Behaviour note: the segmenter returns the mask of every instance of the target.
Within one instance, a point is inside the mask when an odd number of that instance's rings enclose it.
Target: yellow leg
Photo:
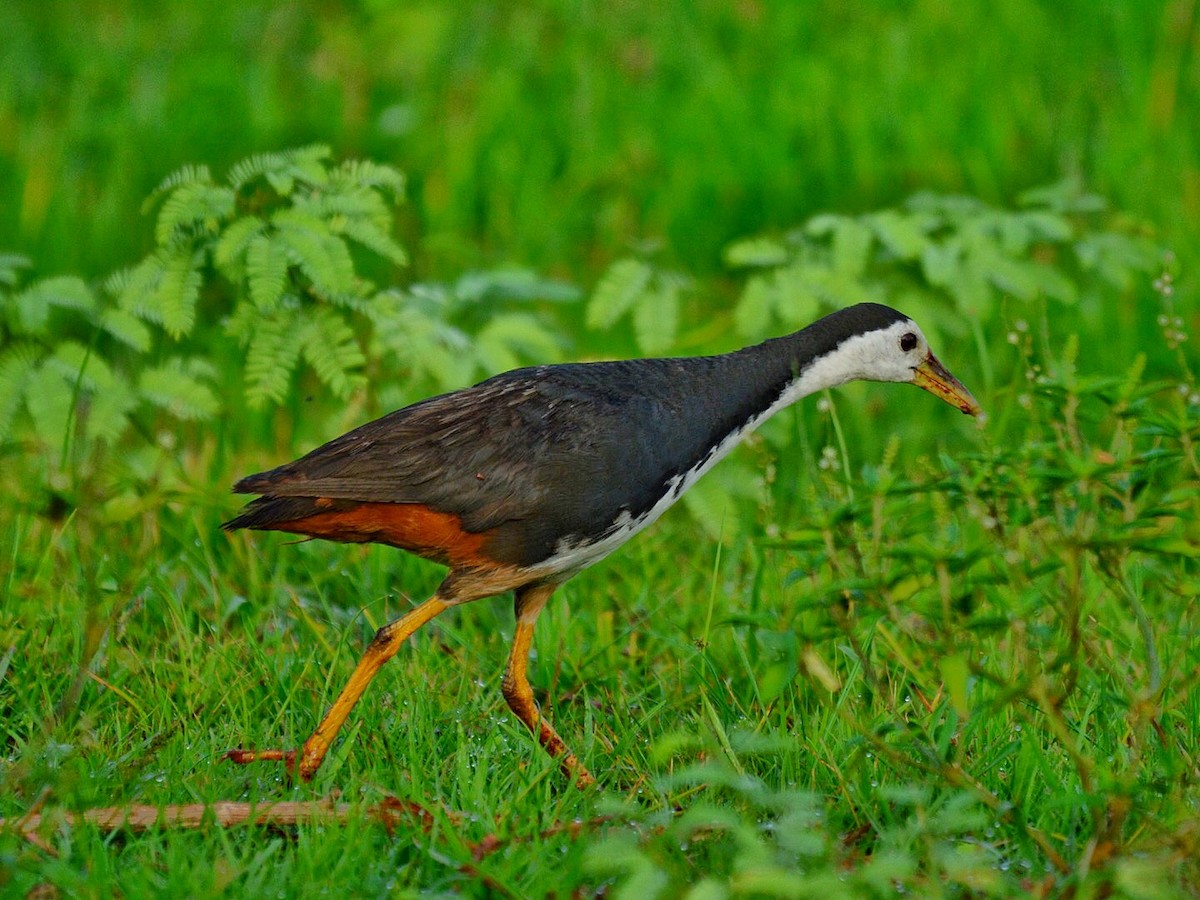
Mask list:
[[[353,708],[381,667],[394,656],[406,639],[422,626],[449,607],[436,593],[432,598],[380,629],[368,647],[346,685],[321,723],[303,745],[297,770],[302,780],[310,780],[322,762],[334,739]],[[296,764],[296,751],[264,750],[232,750],[224,754],[226,758],[238,763],[268,760],[284,760],[291,770]]]
[[[537,738],[542,747],[554,758],[558,758],[564,774],[575,779],[576,786],[582,788],[594,784],[594,779],[545,718],[540,715],[527,676],[527,664],[536,620],[557,585],[535,585],[517,590],[515,604],[517,620],[515,633],[502,684],[503,695],[509,707]]]

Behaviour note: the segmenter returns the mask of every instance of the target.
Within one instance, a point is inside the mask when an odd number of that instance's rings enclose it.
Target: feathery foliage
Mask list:
[[[139,410],[157,406],[178,419],[204,419],[216,413],[217,402],[210,386],[212,371],[194,361],[177,361],[178,374],[169,386],[173,404],[162,404],[155,377],[147,377],[157,343],[152,325],[176,324],[187,308],[171,311],[145,303],[122,306],[103,291],[97,291],[79,278],[62,276],[39,279],[20,289],[15,256],[0,262],[0,273],[13,276],[0,279],[0,423],[0,442],[30,441],[44,453],[53,471],[78,477],[88,470],[97,449],[114,447],[130,430],[132,416]],[[140,271],[109,278],[108,287],[132,294],[135,288],[147,296],[154,288]],[[175,272],[191,271],[182,265]]]
[[[682,295],[691,281],[681,273],[660,267],[641,257],[628,257],[614,261],[599,279],[587,305],[587,325],[593,329],[608,330],[624,317],[632,315],[636,345],[645,355],[661,355],[671,348],[677,339]]]
[[[752,272],[735,309],[735,320],[742,335],[757,337],[780,325],[794,328],[829,309],[851,302],[895,299],[898,304],[953,332],[953,321],[977,321],[990,315],[1001,297],[1027,303],[1043,296],[1063,305],[1076,303],[1082,290],[1095,290],[1097,277],[1124,291],[1162,263],[1162,249],[1152,241],[1134,232],[1106,230],[1097,218],[1105,204],[1069,180],[1023,194],[1018,209],[998,209],[971,197],[916,194],[901,207],[856,216],[820,214],[778,240],[760,237],[734,242],[725,249],[727,265]],[[951,318],[941,300],[948,300],[956,312]]]

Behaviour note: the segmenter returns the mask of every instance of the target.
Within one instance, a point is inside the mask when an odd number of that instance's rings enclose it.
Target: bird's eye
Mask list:
[[[900,340],[900,346],[903,351],[907,352],[913,350],[917,345],[918,341],[916,336],[914,333],[908,332],[903,335]]]

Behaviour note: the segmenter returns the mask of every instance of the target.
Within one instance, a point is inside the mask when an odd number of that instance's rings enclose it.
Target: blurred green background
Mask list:
[[[689,507],[563,590],[539,626],[538,699],[610,783],[607,799],[569,791],[488,689],[512,615],[504,601],[438,620],[431,640],[398,656],[313,790],[343,784],[365,803],[390,791],[472,813],[409,839],[313,826],[263,844],[257,831],[152,834],[138,839],[42,828],[56,855],[0,828],[0,894],[58,884],[69,896],[136,895],[308,893],[331,873],[380,892],[406,887],[495,894],[649,895],[708,876],[708,895],[846,894],[1176,896],[1200,884],[1195,759],[1200,702],[1194,598],[1200,591],[1198,280],[1200,236],[1200,0],[681,2],[257,2],[0,1],[0,629],[0,816],[130,802],[311,797],[273,770],[216,765],[225,748],[302,738],[376,627],[436,584],[435,567],[390,550],[219,534],[239,503],[226,487],[393,407],[519,364],[603,356],[731,350],[862,298],[892,302],[921,320],[939,354],[988,409],[986,428],[908,389],[853,385],[789,410],[687,495]],[[396,168],[408,181],[392,235],[347,250],[344,218],[333,201],[302,237],[325,256],[326,273],[299,251],[271,278],[255,278],[247,241],[285,245],[281,218],[348,175],[391,221],[376,167],[341,164],[358,158]],[[269,153],[316,143],[313,181],[280,189]],[[512,827],[512,843],[484,844],[495,821]],[[203,190],[226,198],[221,214],[206,215]],[[145,204],[167,175],[194,167]]]
[[[416,251],[411,277],[444,277],[471,267],[513,262],[589,284],[597,271],[635,242],[662,241],[668,258],[699,274],[719,268],[719,249],[733,237],[790,226],[825,208],[853,212],[889,205],[919,189],[967,193],[1002,204],[1022,190],[1072,173],[1131,215],[1154,222],[1191,272],[1200,224],[1200,178],[1196,134],[1200,113],[1200,61],[1195,0],[1015,0],[1001,4],[914,0],[859,4],[836,2],[544,3],[220,3],[15,0],[0,6],[0,246],[32,256],[39,274],[70,272],[99,276],[137,259],[151,246],[151,229],[138,207],[163,176],[184,162],[205,161],[218,172],[247,154],[315,141],[331,144],[337,156],[363,156],[395,164],[411,176],[405,242]]]

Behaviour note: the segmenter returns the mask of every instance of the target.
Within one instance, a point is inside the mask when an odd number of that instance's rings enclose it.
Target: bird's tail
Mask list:
[[[330,511],[333,505],[327,499],[322,506],[316,498],[300,497],[278,497],[266,496],[255,500],[248,504],[239,515],[221,526],[226,532],[242,529],[267,530],[277,530],[280,525],[305,519],[318,513]]]

